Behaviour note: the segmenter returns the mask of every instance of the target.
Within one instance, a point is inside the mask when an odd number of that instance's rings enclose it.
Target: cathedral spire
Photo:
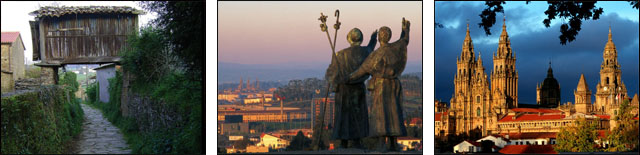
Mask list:
[[[577,87],[577,91],[589,91],[587,83],[584,81],[586,81],[584,75],[585,74],[581,74],[581,76]]]
[[[553,73],[551,65],[551,59],[549,62],[549,66],[548,71],[547,78],[553,78]]]
[[[503,23],[502,30],[501,34],[499,38],[499,46],[497,54],[498,54],[498,57],[513,57],[511,49],[510,42],[508,34],[506,30],[506,18],[507,17],[503,18]]]
[[[612,42],[612,35],[611,30],[611,26],[609,26],[609,30],[608,39],[609,42]]]
[[[478,57],[478,67],[481,68],[483,67],[481,55],[481,52],[479,52]]]
[[[472,40],[470,36],[470,33],[468,21],[467,19],[467,26],[466,35],[463,43],[461,55],[461,59],[467,61],[473,60],[474,53],[473,48],[474,48],[473,45]]]

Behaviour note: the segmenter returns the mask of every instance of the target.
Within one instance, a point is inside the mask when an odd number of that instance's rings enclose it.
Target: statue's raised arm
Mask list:
[[[377,41],[376,37],[377,39],[377,36],[378,30],[376,30],[372,33],[369,44],[367,46],[367,50],[368,52],[372,52],[374,49],[376,45]]]
[[[401,35],[399,40],[394,43],[402,43],[406,45],[404,46],[408,45],[409,41],[409,40],[410,22],[404,18],[402,20],[402,30]]]

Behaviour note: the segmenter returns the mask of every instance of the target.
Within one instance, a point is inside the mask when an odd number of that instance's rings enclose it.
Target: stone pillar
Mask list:
[[[58,68],[62,66],[59,64],[52,64],[40,63],[36,63],[38,64],[33,64],[40,67],[41,67],[41,74],[40,81],[41,85],[53,85],[57,84],[59,79],[58,72]]]

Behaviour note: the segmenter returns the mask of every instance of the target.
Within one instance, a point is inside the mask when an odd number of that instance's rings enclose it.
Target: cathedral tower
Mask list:
[[[506,109],[518,107],[518,72],[516,71],[515,64],[516,59],[514,53],[511,48],[510,40],[506,30],[506,20],[503,20],[502,32],[500,36],[499,45],[497,51],[493,56],[494,67],[491,73],[491,90],[495,105],[505,113],[506,113]]]
[[[612,40],[611,28],[609,28],[608,40],[605,46],[603,53],[603,61],[601,65],[600,76],[599,82],[596,87],[597,90],[596,94],[595,111],[612,115],[614,115],[616,112],[618,104],[622,102],[624,98],[627,98],[627,92],[626,87],[621,78],[621,73],[620,66],[617,60],[617,51],[615,45]]]
[[[585,114],[589,114],[591,111],[592,106],[591,99],[591,92],[589,89],[584,76],[585,75],[581,74],[576,90],[574,90],[575,101],[575,106],[576,112],[582,113]]]
[[[458,120],[456,122],[456,132],[459,133],[465,132],[472,128],[471,126],[472,120],[470,119],[461,119],[464,118],[470,118],[472,113],[472,105],[469,104],[472,99],[471,85],[473,72],[476,65],[475,53],[472,41],[470,36],[469,25],[467,22],[467,27],[466,34],[465,38],[463,42],[461,54],[457,59],[457,72],[454,77],[455,92],[451,100],[453,112]]]
[[[476,60],[472,39],[470,36],[469,26],[467,23],[467,29],[465,38],[462,47],[461,54],[457,59],[457,71],[454,78],[455,91],[451,100],[451,112],[455,117],[455,127],[456,133],[464,133],[472,130],[479,131],[473,134],[486,134],[486,117],[488,116],[490,99],[489,82],[488,84],[487,75],[484,71],[485,70],[480,54]]]

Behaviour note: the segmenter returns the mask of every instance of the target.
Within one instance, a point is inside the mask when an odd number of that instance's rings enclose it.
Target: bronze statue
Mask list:
[[[341,148],[347,148],[349,139],[352,143],[353,147],[362,148],[360,139],[368,136],[369,132],[368,116],[365,87],[364,83],[369,76],[367,75],[351,80],[346,81],[341,79],[347,79],[348,73],[351,73],[360,67],[360,66],[375,47],[377,31],[372,34],[368,46],[360,46],[363,40],[362,32],[357,28],[353,28],[347,35],[347,39],[350,45],[350,47],[338,51],[336,55],[336,59],[332,59],[332,62],[327,69],[325,77],[333,87],[332,92],[335,92],[335,104],[334,109],[335,113],[334,126],[331,138],[332,140],[341,139]]]
[[[378,36],[380,47],[370,54],[359,68],[349,76],[349,81],[360,79],[369,75],[373,76],[368,83],[368,87],[372,92],[372,103],[370,111],[369,124],[370,126],[369,133],[371,137],[378,137],[379,143],[378,151],[385,152],[388,150],[398,150],[397,141],[397,136],[406,136],[407,134],[404,122],[402,106],[403,98],[401,83],[398,78],[404,70],[407,60],[407,46],[409,42],[409,32],[410,22],[403,18],[402,25],[402,32],[399,40],[390,44],[391,32],[390,28],[384,26],[379,29]],[[385,147],[385,137],[387,144]]]

